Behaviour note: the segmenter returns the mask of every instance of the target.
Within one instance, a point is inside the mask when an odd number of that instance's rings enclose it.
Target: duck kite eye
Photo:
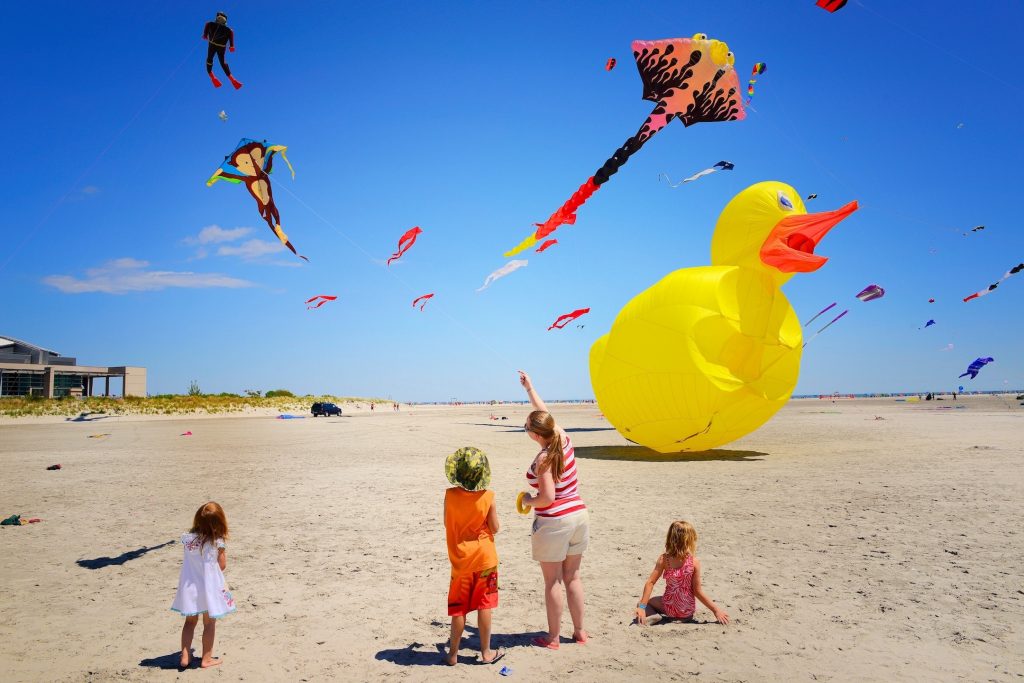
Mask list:
[[[708,38],[707,34],[701,33],[697,33],[693,35],[693,40],[707,40]]]
[[[734,65],[735,61],[735,57],[732,51],[728,52],[726,57],[727,61],[727,62],[730,66]]]
[[[778,202],[781,209],[788,211],[794,211],[794,206],[792,202],[786,194],[779,190],[778,195]]]

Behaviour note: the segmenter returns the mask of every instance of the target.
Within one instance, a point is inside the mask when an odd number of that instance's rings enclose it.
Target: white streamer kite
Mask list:
[[[495,281],[511,273],[520,268],[528,265],[528,260],[513,260],[488,275],[482,287],[476,290],[478,292],[482,291]]]
[[[675,188],[682,184],[694,181],[702,177],[716,172],[720,170],[733,170],[734,164],[728,161],[720,161],[710,168],[703,170],[674,184],[672,182],[668,175],[664,173],[659,174],[659,180],[663,175],[668,182],[670,187]]]

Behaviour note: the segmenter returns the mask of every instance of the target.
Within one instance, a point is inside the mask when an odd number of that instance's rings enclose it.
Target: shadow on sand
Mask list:
[[[112,415],[103,414],[99,414],[91,412],[83,412],[73,418],[66,418],[66,421],[75,422],[90,422],[108,418]]]
[[[438,643],[432,649],[422,650],[427,646],[421,643],[415,642],[406,647],[381,650],[375,655],[375,659],[389,662],[402,666],[446,666],[444,659],[447,652],[448,642]],[[494,650],[507,650],[514,647],[533,647],[532,640],[546,634],[540,631],[526,633],[514,634],[493,633],[490,647]],[[480,643],[477,626],[466,624],[463,638],[460,645],[459,664],[481,664],[478,659]],[[563,637],[561,643],[573,643],[571,639]],[[501,660],[502,664],[508,660]]]
[[[575,457],[585,459],[658,462],[681,462],[732,461],[741,462],[760,461],[770,454],[756,451],[717,449],[705,451],[684,452],[663,454],[648,448],[640,446],[602,446],[584,447],[576,446],[575,451]]]
[[[149,668],[156,668],[166,670],[172,670],[185,671],[179,665],[181,656],[180,652],[173,652],[173,653],[157,657],[142,659],[138,666]],[[199,668],[200,658],[197,658],[193,649],[189,669]]]
[[[131,551],[127,551],[116,557],[99,557],[91,559],[81,559],[76,561],[77,565],[83,568],[94,570],[116,565],[119,566],[127,562],[138,558],[151,551],[171,545],[175,544],[176,540],[172,540],[165,543],[150,547],[142,547]]]

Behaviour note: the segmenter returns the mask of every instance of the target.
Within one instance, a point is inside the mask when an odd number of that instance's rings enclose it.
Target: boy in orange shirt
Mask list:
[[[486,455],[477,448],[465,447],[448,456],[445,464],[446,476],[453,486],[445,491],[444,516],[448,553],[452,567],[448,603],[448,614],[452,617],[450,646],[444,662],[450,666],[456,666],[458,651],[468,612],[476,611],[480,642],[480,662],[487,664],[495,663],[505,655],[504,651],[490,650],[491,622],[491,609],[498,607],[498,560],[494,539],[499,527],[493,492],[486,489],[490,482],[490,468]]]

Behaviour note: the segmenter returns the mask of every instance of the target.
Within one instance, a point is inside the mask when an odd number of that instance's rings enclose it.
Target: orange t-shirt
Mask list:
[[[498,560],[494,538],[487,524],[488,513],[494,501],[494,492],[489,490],[474,492],[470,492],[458,487],[446,489],[444,512],[448,554],[451,562],[453,576],[486,570],[497,566]]]

